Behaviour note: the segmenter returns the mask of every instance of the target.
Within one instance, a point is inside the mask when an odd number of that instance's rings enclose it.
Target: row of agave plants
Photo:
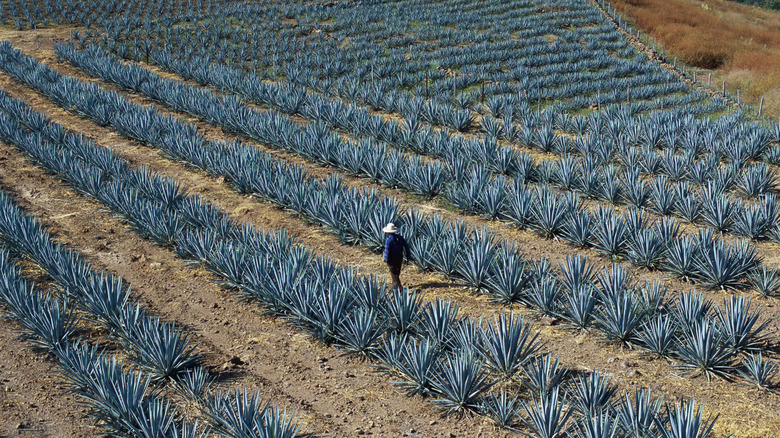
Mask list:
[[[777,177],[766,164],[734,165],[719,168],[718,159],[711,154],[699,160],[632,146],[615,147],[613,143],[591,136],[580,137],[572,146],[583,158],[564,156],[560,161],[540,159],[536,165],[528,154],[490,140],[465,140],[423,127],[416,118],[406,118],[403,124],[338,101],[331,101],[294,87],[256,82],[237,73],[225,74],[226,68],[210,67],[207,81],[202,76],[198,81],[292,114],[300,113],[314,123],[324,122],[329,126],[378,140],[379,144],[363,142],[344,155],[324,160],[352,173],[402,187],[425,196],[433,196],[450,186],[447,196],[469,212],[512,221],[510,200],[514,192],[507,186],[519,182],[553,185],[562,190],[579,192],[592,199],[647,209],[663,216],[672,215],[710,227],[721,233],[730,232],[753,239],[780,239],[777,204],[771,192],[776,191]],[[57,54],[90,74],[135,92],[139,92],[178,110],[186,111],[212,122],[224,124],[228,116],[220,118],[214,115],[225,103],[209,92],[202,92],[171,80],[164,80],[143,68],[126,65],[94,46],[84,51],[62,45],[57,47]],[[386,142],[410,151],[435,157],[444,162],[440,165],[408,160],[380,142]],[[165,65],[166,69],[193,79],[191,62],[176,61]],[[232,122],[230,128],[249,136],[257,137],[245,126],[253,122]],[[739,194],[759,199],[748,203],[727,193],[735,187]],[[566,137],[557,136],[550,127],[544,131],[552,144]],[[213,105],[201,103],[194,109],[192,94],[200,94],[200,101],[212,101]],[[408,168],[406,181],[396,176],[399,168]],[[618,156],[623,167],[608,164],[614,154]],[[683,174],[703,188],[698,189],[682,179]],[[505,174],[509,179],[495,177]]]
[[[175,16],[182,20],[194,19],[219,11],[225,2],[217,0],[197,0],[187,1],[179,0],[157,1],[119,0],[70,0],[66,1],[40,0],[11,0],[0,5],[0,23],[5,24],[13,23],[17,29],[36,29],[52,25],[77,24],[90,28],[94,25],[101,26],[114,20],[137,22],[148,21],[163,14]]]
[[[258,436],[295,437],[299,427],[290,415],[269,403],[263,403],[259,392],[250,396],[245,392],[215,392],[210,383],[216,377],[200,366],[189,335],[174,324],[152,316],[131,294],[130,286],[111,274],[99,273],[76,252],[54,242],[51,234],[37,218],[25,214],[6,193],[0,194],[0,293],[0,307],[9,319],[21,327],[18,332],[35,350],[52,358],[58,366],[68,385],[92,410],[94,416],[111,436],[191,438],[204,438],[213,433],[223,436],[239,437],[244,429]],[[208,426],[199,431],[198,422],[185,419],[162,392],[169,383],[172,390],[196,404],[206,416]],[[31,262],[41,269],[56,287],[55,293],[42,291],[23,275],[16,261]],[[80,340],[80,336],[92,330],[107,332],[119,355],[108,356],[106,343]],[[20,132],[16,140],[23,141],[23,136],[30,136]]]
[[[585,259],[573,258],[557,271],[546,260],[530,261],[523,259],[514,245],[498,241],[485,229],[478,230],[459,222],[449,222],[439,216],[426,217],[414,209],[402,214],[393,199],[378,196],[372,191],[347,188],[335,177],[319,180],[309,177],[301,166],[293,165],[240,143],[207,142],[193,130],[184,131],[170,118],[159,119],[168,127],[160,130],[146,123],[143,130],[129,122],[140,118],[127,118],[128,123],[113,126],[121,133],[163,150],[166,154],[217,175],[224,176],[240,191],[264,198],[328,228],[344,241],[376,248],[382,244],[381,226],[390,221],[401,224],[412,244],[413,259],[421,266],[445,273],[503,302],[523,302],[542,313],[560,315],[577,327],[594,329],[608,338],[642,347],[662,356],[670,355],[682,360],[682,366],[721,375],[733,369],[733,360],[740,351],[757,351],[761,349],[764,325],[758,323],[759,315],[744,298],[728,300],[722,309],[717,311],[698,294],[687,294],[672,307],[679,310],[677,318],[657,313],[666,293],[657,284],[635,287],[624,269],[614,266],[597,277]],[[704,234],[697,241],[679,240],[703,249],[704,257],[727,257],[736,255]],[[180,221],[149,221],[156,237],[169,240],[180,231]],[[704,330],[704,344],[695,339],[696,330]],[[125,104],[123,114],[128,115],[130,106]],[[740,344],[734,339],[743,339],[748,343]]]
[[[353,354],[377,361],[380,368],[400,381],[398,386],[410,393],[431,396],[437,405],[449,414],[477,412],[492,416],[498,424],[512,428],[521,426],[541,437],[555,437],[566,431],[573,436],[605,436],[647,434],[651,436],[683,436],[686,430],[697,436],[708,436],[714,421],[704,420],[692,401],[681,401],[664,409],[662,401],[645,390],[620,393],[604,374],[576,375],[548,354],[539,354],[541,349],[531,325],[511,314],[497,317],[491,324],[459,317],[457,306],[440,299],[426,304],[416,292],[406,289],[389,292],[385,283],[333,262],[330,258],[318,256],[283,233],[266,233],[229,219],[225,213],[196,197],[183,195],[184,190],[171,181],[131,166],[120,157],[77,134],[70,133],[17,100],[1,96],[0,138],[25,151],[32,159],[73,186],[78,191],[98,200],[124,219],[142,235],[172,249],[182,257],[204,265],[246,298],[257,301],[270,313],[279,315],[319,340]],[[256,413],[257,405],[248,402],[228,406],[238,406],[236,422]],[[285,436],[247,432],[230,430],[231,436]],[[505,389],[495,394],[489,391],[500,382]],[[161,224],[170,224],[168,232],[160,233]]]
[[[254,69],[276,79],[280,76],[325,91],[369,81],[410,96],[427,97],[453,109],[452,94],[463,89],[456,99],[466,102],[508,94],[522,94],[525,101],[558,100],[567,109],[585,108],[598,101],[605,104],[633,99],[651,108],[685,105],[703,100],[707,95],[692,90],[634,50],[591,4],[583,1],[557,2],[566,12],[539,12],[544,3],[530,2],[478,3],[480,8],[465,14],[461,8],[475,6],[477,2],[454,2],[422,5],[411,2],[368,4],[355,8],[330,8],[304,7],[294,11],[286,10],[285,6],[259,5],[225,17],[179,26],[170,26],[175,17],[165,17],[157,21],[151,32],[129,28],[109,36],[115,50],[135,56],[149,56],[151,47],[167,47],[189,58],[207,58],[212,62]],[[442,23],[459,14],[457,31],[448,30]],[[455,119],[441,118],[441,122],[455,128],[466,127]],[[398,33],[410,33],[407,44],[393,42]],[[246,39],[270,41],[267,49],[250,44]],[[294,25],[279,24],[278,19],[283,15],[296,21]],[[391,6],[403,10],[388,19]],[[434,21],[436,26],[414,25]],[[356,20],[360,16],[378,18]],[[556,35],[555,41],[549,41],[549,35]]]
[[[533,189],[518,183],[513,184],[502,178],[491,180],[487,172],[474,168],[469,176],[460,176],[447,194],[453,205],[466,212],[485,214],[492,218],[504,219],[518,226],[533,228],[548,237],[561,236],[576,246],[593,247],[611,257],[625,257],[637,266],[663,269],[687,280],[693,280],[714,288],[739,288],[747,277],[756,284],[776,284],[778,276],[775,270],[758,269],[760,262],[754,247],[745,242],[729,245],[718,239],[710,232],[703,232],[697,237],[679,237],[679,225],[669,219],[650,224],[642,212],[630,211],[624,218],[602,209],[594,213],[585,212],[577,196],[567,196],[545,187]],[[386,159],[369,144],[354,147],[316,125],[304,130],[292,121],[277,114],[252,111],[235,99],[221,99],[206,90],[176,93],[177,87],[192,91],[194,87],[161,78],[145,69],[124,69],[113,62],[117,69],[109,76],[112,82],[120,82],[178,110],[187,112],[270,145],[292,151],[310,159],[354,171],[345,161],[367,151],[387,168],[394,169],[395,176],[389,180],[385,177],[377,176],[385,184],[392,185],[403,178],[399,175],[403,171],[410,186],[431,173],[402,167],[401,155],[392,155]],[[149,116],[149,109],[137,106],[135,111],[145,119],[142,136],[137,128],[123,128],[130,106],[124,97],[70,79],[71,86],[53,91],[68,106],[74,105],[89,117],[111,125],[129,137],[151,143],[155,143],[155,123],[159,132],[170,132],[170,119],[159,116],[155,119]],[[756,222],[752,224],[766,232],[777,226],[778,206],[773,197],[767,197],[764,203],[746,211],[755,213]],[[73,86],[81,86],[104,102],[99,106],[65,92]],[[20,79],[39,88],[54,90],[53,83],[38,83],[26,66],[23,74],[16,74]],[[371,224],[371,245],[380,246],[381,223],[376,219]],[[373,220],[371,211],[364,209],[358,217],[349,217],[358,228]],[[423,253],[435,247],[431,244],[421,246],[419,259],[423,269],[430,265]],[[393,219],[399,208],[391,201],[381,218]],[[146,72],[142,79],[121,81],[129,71]],[[36,65],[34,60],[17,56],[19,65]],[[337,229],[344,226],[331,218],[328,222]],[[715,210],[730,217],[734,214],[732,209],[727,211]],[[764,295],[772,293],[772,287],[760,289]],[[112,108],[122,108],[122,116]],[[43,71],[52,71],[45,67],[37,66]],[[191,131],[190,136],[203,139]],[[7,64],[4,69],[15,69]],[[178,132],[187,128],[177,127]]]

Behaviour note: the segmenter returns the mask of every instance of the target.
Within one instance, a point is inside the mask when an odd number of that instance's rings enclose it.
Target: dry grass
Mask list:
[[[725,79],[727,88],[733,95],[739,89],[745,101],[757,106],[761,96],[765,97],[765,113],[773,117],[780,117],[780,13],[743,5],[726,0],[611,0],[616,9],[645,33],[657,39],[667,52],[700,69],[712,69],[714,84]]]

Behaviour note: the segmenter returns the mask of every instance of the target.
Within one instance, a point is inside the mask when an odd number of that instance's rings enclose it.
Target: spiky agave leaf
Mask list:
[[[488,373],[483,370],[483,365],[475,355],[461,351],[449,356],[442,362],[441,367],[433,381],[433,390],[437,395],[434,403],[445,410],[447,415],[455,414],[460,415],[469,412],[474,412],[478,410],[482,396],[493,384],[490,380]]]

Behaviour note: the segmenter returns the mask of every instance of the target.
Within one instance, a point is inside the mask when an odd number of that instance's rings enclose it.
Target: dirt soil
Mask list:
[[[60,241],[78,250],[99,268],[125,277],[141,301],[158,314],[182,324],[194,332],[208,367],[219,375],[218,387],[258,389],[281,405],[295,410],[304,421],[304,429],[325,436],[507,436],[481,418],[440,418],[427,400],[407,397],[393,387],[387,378],[374,372],[371,366],[340,355],[334,350],[311,341],[299,331],[261,313],[255,305],[238,300],[235,295],[214,285],[216,278],[201,268],[190,268],[168,251],[141,239],[94,202],[78,196],[66,186],[25,161],[15,147],[0,145],[0,186],[15,195],[22,206],[54,228]],[[647,385],[670,401],[691,396],[706,403],[707,412],[720,415],[716,430],[719,435],[737,432],[735,436],[772,436],[780,424],[776,414],[780,396],[734,383],[682,376],[664,361],[644,358],[637,352],[601,342],[595,335],[570,332],[553,320],[539,320],[544,349],[559,355],[566,366],[585,371],[600,370],[610,374],[623,390]],[[316,252],[329,254],[342,263],[360,267],[362,272],[387,276],[379,256],[361,248],[341,245],[336,238],[285,212],[236,193],[221,181],[162,157],[155,151],[58,108],[45,98],[1,74],[0,87],[72,130],[77,130],[101,144],[115,150],[134,163],[179,180],[189,193],[202,195],[238,219],[271,229],[285,228]],[[98,433],[70,395],[52,383],[51,365],[28,352],[7,354],[22,349],[10,336],[10,325],[4,323],[0,344],[0,386],[20,388],[12,398],[0,393],[0,404],[13,415],[0,418],[0,434],[17,437],[19,423],[43,429],[44,436],[94,436]],[[489,317],[506,310],[440,276],[407,269],[403,277],[409,285],[423,289],[427,298],[448,297],[460,305],[462,314]],[[67,36],[68,31],[54,32],[45,39],[39,30],[39,49],[29,32],[0,32],[0,38],[11,39],[15,46],[69,73],[74,73],[51,56],[53,38]],[[520,240],[527,255],[534,259],[544,255],[557,262],[574,251],[567,246],[505,227],[508,238]],[[664,279],[674,292],[689,289],[685,284],[669,281],[657,273],[639,272],[638,279]],[[763,302],[770,317],[780,315],[774,299]],[[779,326],[773,322],[769,334],[776,339]],[[21,364],[31,370],[27,373],[14,372]],[[313,167],[314,172],[326,173],[333,170]],[[211,128],[208,135],[219,135],[219,129]],[[723,294],[707,293],[718,300]],[[464,218],[478,224],[480,219]],[[404,203],[415,202],[407,196]]]

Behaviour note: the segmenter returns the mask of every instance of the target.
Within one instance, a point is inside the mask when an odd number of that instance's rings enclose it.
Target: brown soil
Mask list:
[[[204,270],[188,268],[169,252],[137,237],[91,202],[83,199],[24,160],[14,148],[3,144],[0,151],[0,185],[18,197],[24,208],[53,225],[61,241],[77,249],[99,268],[122,275],[133,287],[141,300],[156,312],[193,329],[210,368],[221,375],[220,386],[258,389],[283,405],[296,410],[306,423],[305,430],[323,432],[330,436],[354,436],[359,430],[381,436],[415,435],[420,436],[478,436],[503,436],[480,418],[463,420],[441,419],[423,399],[407,397],[395,390],[387,379],[371,371],[371,367],[347,358],[304,337],[300,332],[260,314],[256,306],[238,301],[232,294],[215,286],[213,276]],[[780,397],[731,383],[684,377],[663,361],[644,359],[638,353],[601,342],[592,334],[577,335],[547,320],[541,323],[541,335],[546,349],[560,355],[563,362],[575,369],[604,371],[612,376],[622,389],[632,389],[635,385],[650,386],[671,401],[683,396],[706,402],[708,412],[720,414],[717,433],[739,432],[737,436],[770,436],[780,423],[774,416]],[[362,249],[340,245],[334,237],[321,232],[294,217],[270,206],[236,194],[218,180],[162,158],[156,152],[57,108],[48,100],[1,75],[0,86],[58,122],[118,151],[132,162],[177,179],[191,194],[200,194],[232,214],[234,218],[271,228],[285,228],[317,252],[330,254],[342,263],[359,266],[364,273],[377,273],[387,278],[380,257]],[[409,285],[423,289],[429,297],[452,297],[467,315],[490,317],[501,310],[486,299],[469,294],[466,289],[442,277],[408,269],[403,278]],[[521,241],[528,256],[535,258],[545,255],[557,262],[574,251],[561,243],[542,240],[533,235],[508,228],[502,231]],[[21,37],[18,41],[28,53],[37,53],[34,44]],[[668,282],[675,291],[688,289],[683,283]],[[778,311],[769,300],[767,314],[777,316]],[[45,421],[53,423],[60,417],[55,410]],[[641,278],[665,278],[654,273],[641,273]],[[45,395],[54,398],[61,392],[53,388]],[[77,425],[65,437],[81,433]],[[41,399],[29,396],[24,402],[37,403]],[[778,327],[773,324],[771,334],[776,337]],[[243,365],[230,364],[236,356]],[[480,224],[480,219],[466,218]]]

